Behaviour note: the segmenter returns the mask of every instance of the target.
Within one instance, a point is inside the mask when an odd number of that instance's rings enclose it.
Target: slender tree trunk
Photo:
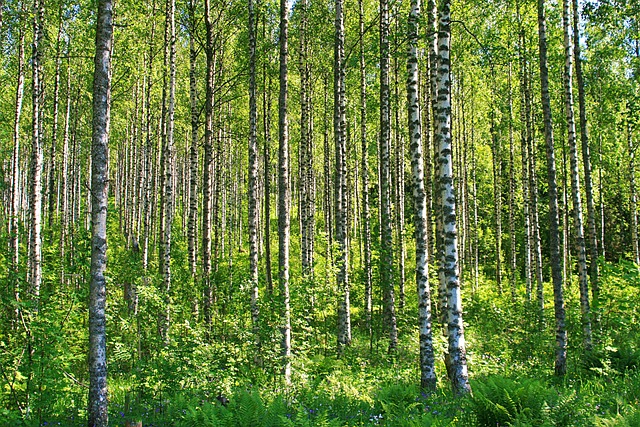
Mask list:
[[[385,319],[386,326],[389,333],[389,351],[394,352],[397,346],[398,335],[396,322],[393,265],[393,243],[391,209],[390,132],[390,107],[389,74],[390,53],[389,44],[389,5],[388,0],[380,0],[380,161],[380,181],[381,195],[380,199],[381,215],[381,253],[380,278],[383,291]]]
[[[315,223],[315,206],[313,156],[313,133],[311,77],[311,66],[310,59],[308,25],[309,6],[307,0],[302,0],[300,4],[301,10],[300,49],[301,101],[301,139],[299,148],[300,168],[300,204],[302,265],[303,276],[307,278],[313,278]]]
[[[335,21],[334,70],[334,124],[335,146],[335,182],[334,186],[335,196],[335,237],[338,244],[338,251],[336,259],[337,275],[337,282],[340,298],[338,306],[338,351],[341,352],[343,347],[349,345],[351,341],[351,329],[349,291],[349,276],[348,223],[347,219],[348,211],[346,149],[345,79],[344,58],[344,21],[343,0],[336,0],[335,5],[336,14]]]
[[[537,282],[537,296],[540,320],[542,321],[544,312],[544,300],[542,254],[542,247],[540,233],[540,225],[538,209],[537,162],[536,148],[534,143],[533,134],[532,93],[532,81],[531,70],[528,69],[526,85],[527,87],[525,99],[525,111],[527,118],[526,126],[527,132],[527,141],[529,164],[529,184],[531,216],[531,222],[532,240],[534,253],[536,284]]]
[[[502,255],[502,168],[501,150],[497,127],[495,117],[495,110],[498,106],[493,106],[491,113],[491,122],[493,173],[494,211],[495,231],[495,278],[499,294],[502,294],[502,267],[501,263]],[[493,102],[497,104],[495,97]]]
[[[574,217],[574,236],[578,258],[579,285],[583,332],[583,344],[586,351],[592,351],[592,339],[591,316],[589,297],[589,289],[585,237],[584,238],[581,193],[576,136],[573,96],[571,50],[569,0],[563,0],[563,22],[565,57],[564,78],[565,100],[565,110],[567,122],[568,138],[570,150],[571,178],[571,186]]]
[[[267,65],[265,60],[263,67],[263,80],[267,86],[263,92],[263,99],[264,151],[264,198],[265,220],[264,228],[265,230],[265,264],[267,284],[267,289],[270,294],[273,292],[273,285],[271,261],[271,164],[270,155],[271,135],[270,131],[271,127],[271,77],[267,77],[266,69]],[[265,31],[263,25],[263,37]]]
[[[567,283],[568,272],[571,268],[570,238],[569,225],[569,211],[570,211],[568,199],[568,185],[567,158],[566,141],[562,138],[562,165],[561,169],[562,183],[562,204],[559,211],[561,219],[562,239],[561,243],[562,257],[562,273],[563,283]]]
[[[565,323],[565,312],[559,242],[558,211],[558,201],[552,120],[548,73],[546,28],[544,6],[544,0],[538,0],[537,6],[538,14],[538,21],[541,91],[547,159],[547,170],[549,205],[550,257],[554,295],[554,303],[556,327],[556,343],[555,374],[563,377],[566,373],[567,333]]]
[[[281,327],[282,339],[281,347],[282,353],[282,365],[285,383],[290,386],[291,380],[291,317],[289,295],[289,262],[291,186],[289,175],[289,155],[288,120],[287,116],[288,110],[288,25],[289,9],[287,0],[280,0],[280,19],[279,52],[280,59],[279,78],[280,82],[279,95],[279,125],[278,198],[279,263],[279,282],[282,304],[282,323]]]
[[[152,4],[151,19],[151,27],[149,37],[149,48],[145,73],[146,73],[146,85],[144,106],[145,112],[145,147],[144,151],[145,163],[144,213],[142,259],[142,265],[146,276],[148,268],[149,250],[149,246],[152,232],[151,215],[154,205],[153,200],[154,188],[153,181],[154,177],[153,170],[153,150],[152,127],[151,98],[151,90],[153,86],[153,62],[154,58],[155,14],[155,0]]]
[[[249,269],[251,314],[252,318],[253,330],[257,353],[258,355],[260,346],[259,331],[258,280],[258,229],[259,211],[257,206],[258,194],[258,167],[257,118],[256,95],[256,33],[257,29],[255,15],[255,0],[249,0],[249,52],[250,58],[249,70],[250,74],[249,91],[249,137],[248,158],[249,162],[248,181],[248,220],[249,242],[249,257],[250,265]]]
[[[23,15],[25,11],[23,5],[23,11],[21,9],[18,38],[18,60],[17,81],[15,93],[13,140],[12,169],[12,179],[9,232],[10,240],[11,265],[10,272],[11,270],[14,297],[18,302],[20,290],[18,277],[19,263],[19,239],[20,235],[19,228],[21,186],[20,155],[20,125],[24,95],[25,75],[25,38],[24,19]]]
[[[579,9],[578,0],[572,0],[573,10],[573,49],[575,64],[576,79],[578,87],[578,97],[582,156],[584,172],[584,185],[587,207],[587,237],[589,253],[589,265],[592,296],[593,303],[597,304],[599,294],[598,275],[598,242],[596,226],[596,216],[593,189],[591,159],[588,132],[586,112],[586,100],[584,79],[582,69],[582,64],[580,44]]]
[[[88,423],[89,427],[106,427],[108,423],[107,398],[106,320],[106,281],[105,276],[107,247],[108,164],[108,152],[110,117],[111,87],[111,54],[113,37],[112,5],[111,0],[100,0],[98,4],[95,63],[93,95],[92,168],[91,192],[92,196],[92,246],[90,294],[89,299],[89,376]]]
[[[408,46],[407,63],[407,88],[408,122],[412,174],[416,252],[416,281],[418,297],[421,388],[428,390],[435,390],[436,386],[435,364],[431,322],[431,298],[428,278],[427,237],[427,230],[428,219],[423,167],[424,161],[424,153],[422,145],[422,131],[421,114],[419,102],[419,82],[417,49],[418,39],[418,23],[420,19],[420,0],[412,0],[407,29]]]
[[[166,20],[165,24],[168,28],[166,32],[166,41],[168,52],[167,62],[169,75],[169,88],[165,129],[166,134],[164,148],[164,184],[162,201],[164,205],[163,209],[164,227],[162,239],[162,257],[160,261],[162,266],[164,303],[164,312],[162,316],[162,334],[165,344],[169,344],[170,311],[171,301],[171,254],[172,228],[174,209],[174,161],[175,149],[174,144],[176,72],[176,40],[175,17],[175,0],[167,0],[166,7]]]
[[[42,242],[41,230],[42,216],[42,188],[43,158],[42,123],[43,115],[41,111],[44,105],[44,93],[42,55],[42,49],[44,18],[44,4],[39,0],[34,0],[34,33],[32,63],[33,74],[32,85],[32,105],[33,109],[32,126],[32,146],[30,196],[30,223],[29,260],[29,292],[37,305],[39,299],[42,276],[42,252],[41,248]]]
[[[359,0],[359,35],[360,41],[359,45],[360,51],[359,66],[360,70],[360,130],[362,158],[361,163],[362,197],[362,208],[363,258],[364,280],[365,293],[364,298],[365,320],[365,327],[370,337],[372,333],[372,264],[371,241],[371,223],[369,197],[369,179],[368,150],[366,102],[366,74],[364,50],[364,7],[363,0]]]
[[[53,108],[53,116],[52,133],[49,160],[49,165],[47,181],[48,189],[48,215],[47,219],[48,223],[48,234],[51,238],[53,232],[52,228],[53,224],[53,219],[57,206],[56,201],[57,197],[56,184],[56,171],[59,111],[60,75],[61,70],[60,43],[63,25],[62,14],[60,9],[59,20],[59,24],[56,42],[56,53],[55,64],[54,85]]]
[[[199,113],[197,87],[197,54],[195,42],[196,23],[195,6],[193,0],[190,0],[189,5],[190,33],[189,39],[190,55],[190,70],[189,74],[190,94],[191,132],[191,144],[189,150],[189,168],[190,172],[189,193],[188,234],[188,247],[190,271],[195,284],[196,277],[197,255],[196,243],[197,237],[198,195],[198,143]],[[197,297],[194,302],[197,304]]]
[[[599,178],[598,181],[599,205],[600,217],[600,228],[601,256],[606,259],[605,232],[606,229],[605,224],[605,217],[603,182],[603,178],[602,171],[603,173],[602,162],[602,135],[599,135],[599,145],[598,149],[599,153],[600,165],[601,165],[598,169]]]
[[[443,283],[440,287],[446,287],[447,305],[448,361],[449,375],[455,394],[463,394],[470,393],[471,389],[469,384],[466,360],[466,350],[462,312],[462,305],[458,263],[456,214],[452,162],[451,135],[450,50],[450,0],[443,0],[440,12],[438,35],[438,82],[437,127],[436,139],[438,146],[440,170],[439,179],[440,202],[439,213],[442,217],[443,231],[443,243],[444,255],[441,266]]]
[[[69,180],[68,176],[69,170],[69,135],[71,115],[71,105],[72,101],[71,94],[71,65],[69,60],[67,66],[66,99],[65,126],[63,136],[62,161],[61,168],[61,180],[60,187],[61,191],[60,200],[60,211],[61,215],[60,222],[60,258],[64,260],[66,255],[65,254],[67,241],[68,227],[68,218],[69,220],[68,208],[69,190],[68,192]],[[67,45],[67,55],[69,50]]]
[[[475,142],[475,131],[474,96],[471,99],[471,164],[472,184],[473,206],[473,225],[474,229],[473,236],[473,253],[474,279],[473,290],[477,290],[479,286],[479,255],[478,210],[478,201],[477,178],[476,170],[477,166],[477,156]]]
[[[635,177],[635,161],[636,147],[634,146],[631,128],[631,122],[630,118],[627,118],[626,128],[627,134],[627,143],[629,154],[629,168],[630,202],[631,224],[631,236],[634,261],[636,265],[640,266],[640,251],[638,233],[637,196]]]
[[[515,172],[515,153],[513,103],[512,78],[512,70],[510,62],[508,76],[508,94],[509,116],[509,224],[510,246],[510,276],[512,301],[516,301],[517,277],[517,256],[515,206],[516,183]]]
[[[213,294],[211,279],[211,257],[212,245],[211,240],[212,220],[212,191],[213,179],[212,175],[213,157],[213,132],[214,80],[215,67],[213,21],[210,0],[205,0],[205,16],[206,38],[205,52],[206,56],[206,89],[205,112],[204,156],[203,175],[203,198],[202,221],[203,238],[202,245],[202,274],[204,295],[203,314],[205,324],[209,330],[212,324]]]
[[[518,3],[518,18],[520,47],[518,52],[519,58],[520,100],[520,142],[522,169],[522,177],[523,219],[525,235],[524,238],[524,269],[527,302],[532,300],[532,288],[533,284],[532,275],[532,231],[530,207],[529,178],[529,166],[527,135],[528,112],[527,111],[527,80],[526,40]]]
[[[393,59],[394,89],[393,103],[394,117],[394,138],[392,139],[394,143],[394,167],[395,211],[395,226],[397,239],[398,271],[398,289],[399,297],[398,306],[401,312],[405,304],[405,265],[406,251],[404,239],[404,225],[405,221],[404,206],[404,149],[400,124],[400,102],[398,76],[399,71],[398,62],[398,55],[394,55]],[[394,20],[394,30],[395,34],[400,34],[399,23],[398,3],[395,3],[393,12]],[[393,50],[398,52],[398,37],[394,37],[394,43]]]
[[[441,168],[439,148],[440,117],[438,112],[439,106],[439,84],[441,60],[439,53],[440,46],[439,19],[439,12],[436,0],[434,0],[429,9],[428,28],[434,35],[429,45],[430,55],[431,91],[433,134],[433,155],[435,167],[433,176],[435,213],[435,244],[438,266],[438,312],[439,322],[442,326],[443,335],[448,337],[447,306],[448,302],[446,284],[443,267],[445,260],[443,217],[441,213],[442,199],[442,193],[440,185]],[[447,370],[449,373],[448,357],[446,357]]]

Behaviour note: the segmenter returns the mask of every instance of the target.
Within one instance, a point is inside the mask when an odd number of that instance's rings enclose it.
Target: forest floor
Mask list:
[[[536,304],[521,297],[513,301],[509,289],[499,294],[493,281],[481,281],[477,290],[466,288],[464,303],[469,372],[473,394],[456,398],[450,391],[442,359],[446,344],[442,334],[436,333],[438,390],[429,395],[418,388],[417,336],[411,303],[399,314],[401,338],[397,351],[392,355],[387,354],[385,340],[377,335],[371,341],[359,324],[354,324],[354,342],[339,359],[334,354],[331,320],[306,330],[299,324],[293,341],[300,343],[294,352],[292,385],[284,388],[278,368],[277,333],[272,334],[273,351],[262,351],[257,365],[249,332],[242,336],[229,334],[215,343],[203,343],[196,329],[183,324],[170,346],[130,366],[126,355],[129,350],[116,341],[110,345],[110,426],[124,426],[126,422],[141,422],[144,427],[183,426],[503,426],[640,426],[640,332],[638,327],[640,278],[634,265],[602,263],[601,300],[597,308],[596,349],[588,355],[581,348],[577,282],[567,285],[567,308],[569,340],[569,369],[564,379],[553,376],[554,346],[553,306],[547,305],[542,322],[538,319]],[[69,373],[50,371],[39,398],[28,417],[15,410],[0,407],[0,426],[85,425],[86,389],[81,381],[63,381]],[[10,401],[8,388],[4,385],[4,401]],[[323,335],[318,335],[322,325],[326,330]],[[549,289],[545,301],[552,301]],[[78,356],[74,363],[86,363]]]

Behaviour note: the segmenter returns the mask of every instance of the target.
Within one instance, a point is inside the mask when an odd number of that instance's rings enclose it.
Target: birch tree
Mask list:
[[[93,118],[92,141],[92,180],[91,184],[92,204],[92,213],[91,276],[89,302],[89,376],[88,423],[89,427],[106,427],[108,423],[107,400],[106,318],[106,281],[105,276],[107,249],[108,162],[108,152],[110,121],[111,83],[111,56],[113,39],[112,0],[100,0],[98,4],[95,63],[93,90]]]
[[[291,195],[291,190],[289,174],[289,163],[288,106],[288,25],[289,9],[287,0],[280,0],[279,69],[279,126],[278,177],[278,224],[279,246],[279,282],[282,305],[281,331],[282,335],[281,347],[282,355],[282,366],[285,383],[289,385],[291,381],[291,320],[289,286],[290,215]]]
[[[579,9],[578,0],[572,0],[573,14],[573,50],[575,65],[576,80],[578,87],[578,96],[580,127],[580,134],[582,155],[584,174],[584,185],[587,208],[587,237],[589,244],[590,282],[593,301],[596,305],[599,293],[598,278],[598,242],[596,226],[596,217],[593,190],[592,170],[586,111],[586,99],[584,78],[582,68],[582,63],[580,43]]]
[[[175,0],[167,0],[165,22],[166,27],[165,34],[165,68],[169,73],[168,90],[168,96],[163,133],[163,184],[161,203],[162,215],[161,224],[162,232],[161,250],[162,258],[160,262],[163,279],[164,311],[161,315],[162,321],[162,335],[165,343],[169,343],[171,275],[171,251],[172,229],[174,206],[174,178],[173,174],[174,166],[174,147],[176,68],[175,57],[176,53],[175,6]]]
[[[11,268],[14,298],[18,301],[20,289],[18,280],[19,258],[19,242],[20,237],[19,228],[20,178],[20,125],[24,95],[25,75],[25,46],[24,11],[24,5],[21,5],[18,35],[18,56],[17,81],[15,93],[13,132],[12,171],[12,182],[9,221],[9,236],[10,240],[9,244],[11,256]]]
[[[407,59],[407,88],[408,122],[412,176],[416,250],[416,267],[415,272],[418,297],[418,306],[420,355],[421,389],[434,390],[436,385],[435,365],[431,325],[431,298],[428,278],[427,229],[428,219],[427,215],[424,176],[424,154],[422,140],[422,126],[420,106],[417,46],[418,38],[418,23],[420,19],[421,9],[420,0],[412,0],[407,27],[408,50]]]
[[[578,160],[573,94],[572,61],[572,52],[570,26],[569,0],[563,0],[563,11],[562,16],[564,35],[564,48],[565,54],[564,77],[565,101],[565,111],[567,123],[567,134],[570,152],[571,186],[574,220],[574,236],[578,261],[579,284],[583,334],[583,344],[586,351],[590,351],[592,347],[591,314],[590,312],[588,275],[586,255],[586,249],[583,224],[581,190]]]
[[[547,53],[547,40],[545,10],[544,0],[538,0],[537,5],[538,20],[539,60],[541,87],[541,94],[544,124],[544,131],[547,161],[547,173],[549,205],[550,260],[554,295],[554,305],[556,329],[555,374],[561,376],[566,374],[567,333],[565,322],[565,310],[559,240],[559,225],[556,168],[550,97],[549,90],[549,79]]]
[[[395,308],[394,280],[393,275],[393,243],[391,209],[390,130],[391,125],[390,114],[389,70],[390,60],[389,35],[389,5],[388,0],[380,0],[380,137],[379,141],[380,151],[379,155],[380,169],[381,255],[380,272],[384,303],[385,322],[389,335],[389,352],[396,350],[398,338]]]
[[[258,164],[257,127],[256,84],[256,39],[255,0],[249,0],[249,21],[248,25],[249,37],[249,110],[249,139],[248,156],[249,160],[248,183],[248,220],[249,242],[249,258],[250,264],[249,269],[251,313],[256,343],[259,343],[258,326],[259,311],[258,306],[258,229],[259,211],[257,207],[258,193]]]
[[[338,252],[336,258],[337,270],[337,283],[339,291],[338,316],[338,346],[340,351],[351,342],[351,331],[348,270],[349,263],[348,238],[348,224],[347,217],[348,209],[346,147],[345,79],[344,60],[344,21],[343,0],[336,0],[335,5],[336,14],[335,21],[334,70],[334,126],[335,148],[335,181],[334,185],[335,197],[335,238],[338,244]]]
[[[369,197],[369,174],[367,124],[367,102],[366,98],[367,94],[366,75],[364,49],[364,4],[363,0],[359,0],[359,59],[360,95],[360,129],[361,151],[362,209],[361,213],[362,217],[361,221],[362,225],[364,282],[365,293],[364,297],[365,325],[368,334],[372,335],[371,315],[372,317],[372,264],[371,241],[371,219]]]
[[[437,123],[436,141],[439,155],[438,160],[440,167],[438,180],[441,204],[438,208],[442,223],[443,230],[442,234],[444,255],[440,261],[440,280],[445,282],[440,284],[441,288],[446,288],[448,349],[447,362],[449,377],[456,394],[463,394],[471,392],[468,377],[466,354],[466,348],[462,315],[462,304],[458,260],[457,241],[456,207],[454,190],[451,127],[450,41],[451,29],[450,4],[449,0],[443,0],[440,11],[438,31],[438,78]]]
[[[42,140],[44,92],[42,56],[42,44],[44,36],[44,4],[39,0],[34,0],[32,59],[32,132],[30,199],[29,207],[30,211],[29,269],[29,292],[36,303],[36,308],[40,295],[40,289],[42,278],[42,238],[41,234],[42,224],[42,206],[43,144]]]

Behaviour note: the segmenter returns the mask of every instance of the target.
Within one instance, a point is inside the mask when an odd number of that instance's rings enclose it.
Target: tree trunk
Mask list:
[[[578,0],[572,0],[573,10],[573,48],[575,64],[575,70],[578,89],[578,97],[582,156],[584,172],[584,184],[587,207],[587,237],[589,249],[589,263],[592,297],[594,304],[597,304],[599,294],[598,277],[598,241],[597,237],[595,205],[593,191],[591,160],[588,133],[586,113],[586,100],[584,79],[582,69],[582,64],[580,44],[579,9]]]
[[[362,210],[363,256],[364,282],[365,293],[364,298],[365,320],[365,327],[370,337],[372,333],[372,267],[370,210],[369,201],[369,179],[368,150],[366,104],[366,74],[364,50],[364,9],[363,0],[359,0],[359,35],[360,41],[359,45],[360,51],[359,65],[360,77],[360,130],[362,158],[361,163],[362,197]]]
[[[574,220],[574,236],[578,258],[579,285],[583,332],[583,341],[584,349],[588,352],[592,350],[592,340],[591,317],[589,298],[589,290],[585,238],[584,239],[581,193],[575,125],[573,94],[571,58],[572,51],[571,46],[569,4],[569,0],[563,0],[563,22],[565,57],[564,78],[565,100],[565,110],[567,122],[568,139],[570,151],[571,185]]]
[[[546,28],[544,6],[544,0],[538,0],[537,7],[538,17],[539,50],[542,108],[543,106],[544,129],[547,159],[547,171],[549,202],[550,257],[554,295],[554,303],[556,327],[556,344],[555,373],[559,376],[565,376],[566,371],[567,333],[565,323],[565,311],[559,242],[558,211],[558,201],[552,120],[547,59],[547,51]]]
[[[388,0],[380,0],[380,161],[380,183],[381,195],[380,199],[381,223],[381,253],[380,278],[383,291],[385,321],[389,336],[389,351],[392,352],[396,350],[398,338],[395,309],[394,281],[393,272],[393,245],[391,207],[390,134],[390,108],[389,75],[390,52],[389,45],[389,7]]]
[[[511,75],[512,73],[511,63],[509,63],[508,84],[509,127],[509,218],[510,252],[510,284],[512,300],[516,301],[517,277],[517,257],[515,207],[516,181],[515,174],[515,152],[514,131],[513,102],[512,79]]]
[[[419,82],[417,50],[418,38],[418,23],[420,19],[420,0],[412,0],[407,29],[408,46],[407,63],[407,88],[408,122],[413,188],[414,215],[416,250],[416,281],[418,297],[420,358],[421,388],[427,390],[435,390],[437,379],[435,373],[435,364],[431,322],[431,298],[428,278],[427,229],[428,219],[423,167],[424,161],[423,157],[421,112],[419,102]]]
[[[264,198],[265,220],[264,228],[265,230],[265,265],[267,284],[267,289],[269,293],[273,293],[273,283],[271,265],[271,167],[270,154],[271,136],[270,132],[271,126],[271,76],[267,77],[267,61],[265,60],[263,67],[263,80],[266,87],[263,93],[263,108],[264,156]],[[263,26],[263,37],[265,34],[266,22]]]
[[[499,294],[502,294],[502,266],[501,264],[502,254],[502,167],[501,150],[494,110],[498,108],[497,105],[492,108],[490,115],[491,119],[492,151],[493,187],[494,203],[495,239],[495,278]],[[494,92],[494,104],[497,104]]]
[[[42,278],[42,252],[41,248],[42,242],[41,232],[42,210],[42,185],[43,163],[43,143],[42,139],[44,95],[43,71],[41,45],[43,40],[44,12],[44,4],[39,0],[34,0],[34,31],[32,63],[33,74],[32,85],[32,105],[33,109],[32,124],[32,150],[31,167],[30,200],[29,206],[30,210],[29,272],[29,292],[32,298],[36,303],[36,312]]]
[[[345,79],[344,58],[344,21],[343,0],[336,0],[335,5],[336,14],[335,21],[334,70],[334,124],[335,146],[335,182],[334,186],[335,196],[335,237],[338,244],[338,251],[336,259],[337,275],[337,285],[339,290],[338,319],[338,352],[342,352],[343,347],[349,345],[351,341],[351,329],[349,291],[349,277],[348,223],[347,219],[348,209],[346,149]]]
[[[280,23],[279,46],[280,65],[279,70],[279,127],[278,192],[279,273],[279,282],[282,305],[282,323],[281,327],[282,339],[281,345],[282,357],[282,366],[285,384],[290,385],[291,381],[291,320],[289,286],[290,207],[291,203],[291,185],[289,175],[289,151],[288,128],[288,25],[289,9],[287,0],[280,0]]]
[[[206,38],[205,50],[206,60],[206,85],[205,118],[204,153],[203,178],[203,194],[202,227],[203,232],[202,243],[202,274],[204,295],[203,314],[206,327],[210,330],[212,323],[213,290],[211,280],[211,257],[212,245],[211,240],[212,218],[212,189],[213,179],[212,175],[213,157],[213,137],[214,78],[215,68],[213,22],[210,0],[205,0],[205,16]]]
[[[529,172],[529,187],[530,197],[532,241],[534,253],[536,284],[537,282],[537,296],[540,321],[542,321],[544,312],[544,300],[542,254],[542,247],[540,233],[540,224],[538,206],[537,165],[537,155],[533,137],[532,89],[532,70],[528,70],[526,84],[525,107],[525,111],[527,119],[526,124],[528,154],[529,162],[528,166]]]
[[[394,169],[395,214],[394,219],[397,239],[398,273],[398,290],[399,298],[398,305],[400,312],[405,307],[405,265],[406,251],[404,237],[404,225],[405,221],[404,206],[404,149],[400,124],[400,102],[398,76],[399,71],[398,62],[398,55],[394,55],[393,59],[394,89],[393,106],[394,112],[394,158],[395,162]],[[399,23],[398,3],[395,3],[393,12],[395,29],[394,30],[395,34],[400,34]],[[398,41],[398,37],[394,37],[394,44],[393,49],[395,53],[399,50]]]
[[[21,186],[20,183],[21,178],[20,165],[20,124],[24,94],[25,76],[25,48],[24,7],[20,14],[18,41],[18,57],[17,82],[15,93],[12,164],[11,197],[9,219],[9,246],[11,255],[10,274],[9,286],[16,302],[20,300],[19,259],[19,240],[20,236],[19,227]],[[16,320],[19,318],[17,307],[14,311]]]
[[[258,163],[257,124],[256,89],[256,33],[257,29],[255,15],[255,0],[249,0],[249,50],[250,58],[249,70],[250,74],[249,91],[249,137],[248,158],[249,162],[248,179],[248,220],[249,242],[249,258],[250,264],[249,269],[251,314],[257,354],[259,354],[260,341],[259,334],[258,279],[258,229],[259,211],[257,207],[258,193]]]
[[[56,42],[56,53],[55,64],[54,85],[53,108],[53,119],[51,141],[49,160],[49,166],[47,179],[48,193],[48,210],[47,225],[49,238],[52,237],[53,218],[57,207],[56,201],[57,197],[56,184],[56,169],[57,147],[58,135],[59,113],[60,74],[61,70],[60,43],[63,23],[61,9],[60,11],[58,32]]]
[[[301,101],[301,139],[299,148],[300,156],[300,202],[301,232],[302,272],[304,277],[311,279],[313,275],[315,226],[315,202],[314,185],[315,179],[313,165],[313,133],[311,77],[311,65],[309,55],[309,43],[308,24],[309,6],[307,0],[302,0],[300,4],[301,10],[300,49]]]
[[[151,92],[153,85],[153,62],[154,58],[155,14],[155,1],[152,6],[151,17],[151,28],[149,34],[149,47],[146,68],[146,86],[144,106],[145,112],[145,136],[146,138],[144,151],[145,163],[144,213],[143,229],[142,265],[146,276],[148,270],[149,248],[152,231],[152,218],[151,214],[154,206],[153,200],[154,188],[153,182],[154,178],[153,170],[153,150],[152,127],[151,96]]]
[[[169,74],[169,92],[166,113],[164,151],[164,186],[162,196],[164,225],[163,223],[162,250],[161,269],[163,278],[164,312],[161,316],[162,320],[162,334],[165,344],[169,344],[170,311],[171,299],[171,252],[172,228],[174,209],[174,154],[175,101],[176,79],[176,40],[175,17],[175,0],[167,0],[166,7],[166,20],[165,43],[168,50],[168,58],[165,59]]]
[[[104,273],[106,268],[107,239],[108,169],[108,152],[110,117],[111,87],[111,55],[113,36],[112,7],[111,0],[100,0],[98,4],[95,64],[93,92],[92,166],[91,192],[92,196],[92,241],[91,274],[89,305],[89,376],[88,423],[89,427],[104,427],[108,426],[107,395],[106,322],[106,281]]]
[[[188,243],[189,263],[191,275],[195,283],[196,278],[197,256],[196,242],[197,238],[198,198],[198,147],[199,141],[198,134],[199,122],[199,115],[197,87],[197,54],[195,42],[196,23],[195,6],[193,0],[190,0],[189,5],[190,34],[189,38],[190,56],[190,70],[189,74],[190,96],[191,130],[191,144],[189,150],[189,168],[190,172],[189,193],[188,234]],[[194,302],[197,305],[197,296]]]
[[[525,236],[524,237],[524,266],[526,297],[528,302],[532,300],[532,288],[533,284],[532,275],[532,230],[530,204],[529,181],[529,164],[527,136],[528,111],[527,110],[527,72],[526,48],[525,46],[526,40],[519,8],[519,3],[517,12],[518,18],[520,49],[518,50],[519,60],[520,100],[520,142],[522,169],[522,177],[523,219]]]
[[[631,119],[627,118],[626,128],[627,134],[627,143],[629,155],[629,174],[630,196],[631,231],[631,236],[634,261],[637,266],[640,266],[640,252],[638,234],[637,195],[635,177],[635,155],[636,147],[634,146],[631,128]]]
[[[446,287],[447,305],[448,361],[449,375],[455,394],[462,394],[470,393],[471,389],[469,384],[466,360],[466,351],[462,313],[462,305],[458,263],[456,214],[452,162],[451,134],[450,51],[450,0],[443,0],[440,15],[438,33],[438,83],[437,126],[436,140],[438,144],[440,170],[439,179],[440,203],[439,212],[442,218],[444,255],[441,261],[441,287]]]

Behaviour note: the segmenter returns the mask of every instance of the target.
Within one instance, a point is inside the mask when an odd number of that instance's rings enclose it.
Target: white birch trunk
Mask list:
[[[419,102],[419,83],[417,50],[418,34],[418,23],[420,19],[420,0],[412,0],[408,20],[407,35],[409,44],[407,58],[407,89],[408,123],[412,174],[416,252],[416,266],[415,273],[418,297],[418,306],[420,355],[421,389],[434,390],[436,386],[435,364],[432,335],[431,318],[431,298],[428,278],[427,227],[428,222],[424,175],[424,154],[422,140],[422,131],[421,114]]]
[[[440,12],[438,39],[438,81],[437,126],[436,141],[438,145],[440,171],[439,175],[440,207],[440,214],[442,218],[444,256],[441,260],[441,287],[446,288],[447,306],[448,362],[449,375],[455,394],[465,394],[471,392],[468,376],[466,357],[466,348],[462,315],[462,305],[457,246],[457,230],[453,173],[451,133],[450,52],[450,0],[444,0]]]
[[[112,5],[111,0],[100,0],[98,4],[95,65],[93,92],[93,121],[92,144],[92,180],[91,184],[92,204],[92,246],[90,294],[89,299],[89,376],[88,423],[89,427],[108,427],[107,399],[106,319],[106,281],[105,276],[107,249],[107,215],[108,193],[108,152],[110,117],[111,87],[111,56],[113,37]]]

